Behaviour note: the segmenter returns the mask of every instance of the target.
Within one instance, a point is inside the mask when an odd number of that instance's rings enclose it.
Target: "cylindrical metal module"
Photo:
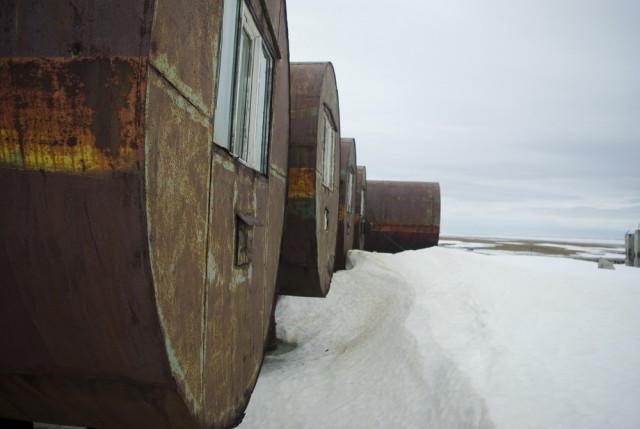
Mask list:
[[[64,0],[28,1],[2,1],[0,51],[0,322],[0,418],[105,428],[205,428],[233,426],[242,416],[258,376],[273,303],[283,224],[289,130],[289,53],[285,1],[241,0],[177,2],[165,0]],[[250,32],[252,40],[234,43],[234,37]]]
[[[389,253],[395,253],[406,250],[412,250],[430,247],[438,244],[440,224],[440,188],[439,183],[390,181],[379,181],[367,180],[366,216],[371,225],[370,232],[365,239],[365,250]]]
[[[338,228],[340,149],[340,120],[337,85],[333,67],[330,63],[291,63],[291,138],[289,148],[289,177],[285,224],[278,276],[278,289],[280,294],[314,297],[324,297],[328,292],[333,272]]]

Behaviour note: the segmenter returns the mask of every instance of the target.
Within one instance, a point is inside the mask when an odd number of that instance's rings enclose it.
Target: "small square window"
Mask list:
[[[255,227],[261,227],[262,223],[255,217],[251,215],[243,213],[237,213],[236,220],[236,266],[243,266],[251,263],[254,231]]]

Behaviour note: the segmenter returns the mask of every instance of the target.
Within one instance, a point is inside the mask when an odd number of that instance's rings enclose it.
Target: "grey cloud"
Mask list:
[[[537,0],[472,2],[460,0],[401,1],[397,3],[329,0],[325,2],[288,2],[292,60],[332,60],[337,72],[343,134],[357,138],[359,164],[365,164],[370,178],[441,182],[443,199],[442,231],[458,232],[469,227],[479,233],[501,229],[558,233],[563,229],[588,233],[588,225],[575,228],[568,219],[593,219],[593,233],[628,228],[622,220],[639,214],[636,209],[640,191],[640,52],[638,48],[640,4],[637,0]],[[605,228],[594,220],[618,219]]]

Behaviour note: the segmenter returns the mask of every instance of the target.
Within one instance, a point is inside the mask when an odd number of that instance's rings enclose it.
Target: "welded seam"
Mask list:
[[[166,77],[163,73],[153,62],[149,61],[149,66],[158,76],[165,84],[171,88],[178,94],[203,117],[206,118],[208,117],[207,113],[199,106],[192,101],[189,96],[182,91],[170,80]]]

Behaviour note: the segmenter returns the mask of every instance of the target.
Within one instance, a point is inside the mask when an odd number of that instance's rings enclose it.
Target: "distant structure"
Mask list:
[[[394,181],[381,181],[367,180],[366,201],[367,222],[371,223],[371,229],[367,233],[365,240],[364,250],[369,251],[387,253],[395,253],[407,250],[413,250],[426,248],[438,245],[440,224],[440,188],[439,183]]]
[[[286,208],[286,218],[282,242],[277,279],[279,294],[312,297],[324,297],[328,293],[334,268],[338,224],[340,173],[340,116],[336,78],[332,63],[291,63],[290,72],[291,120],[288,165],[288,186]]]
[[[625,243],[626,265],[629,266],[640,267],[640,228],[634,232],[630,232],[626,233],[625,238]]]

